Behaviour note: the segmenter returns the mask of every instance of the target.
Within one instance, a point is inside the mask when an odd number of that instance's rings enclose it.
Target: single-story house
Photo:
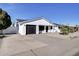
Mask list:
[[[30,34],[37,34],[51,32],[60,32],[60,31],[57,26],[56,26],[50,22],[46,19],[46,18],[41,17],[37,18],[33,20],[24,20],[18,19],[18,21],[16,23],[17,30],[19,34],[23,35]]]

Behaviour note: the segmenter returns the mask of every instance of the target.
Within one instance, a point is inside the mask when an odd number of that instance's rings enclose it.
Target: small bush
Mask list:
[[[71,33],[75,32],[73,27],[70,27],[69,29],[69,33]]]
[[[61,32],[60,34],[69,35],[67,34],[72,33],[78,31],[78,28],[76,27],[64,26],[63,26],[60,28]]]
[[[68,35],[69,33],[69,27],[65,26],[64,25],[61,29],[61,33],[65,35]]]

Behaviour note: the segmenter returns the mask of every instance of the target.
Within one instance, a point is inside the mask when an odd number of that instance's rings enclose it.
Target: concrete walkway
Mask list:
[[[14,34],[16,35],[10,35],[7,37],[3,39],[0,39],[0,55],[7,56],[7,55],[18,56],[67,56],[78,55],[79,53],[78,54],[79,50],[79,32],[75,32],[77,33],[69,34],[68,36],[64,36],[60,35],[57,33],[50,33],[35,35],[37,34],[31,35],[27,35],[23,36],[16,34],[18,35]],[[70,37],[72,34],[73,36],[70,38]],[[77,37],[74,37],[75,36]]]

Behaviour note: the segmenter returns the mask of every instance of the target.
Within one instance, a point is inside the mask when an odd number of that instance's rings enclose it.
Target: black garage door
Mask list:
[[[36,34],[36,25],[26,25],[26,34]]]

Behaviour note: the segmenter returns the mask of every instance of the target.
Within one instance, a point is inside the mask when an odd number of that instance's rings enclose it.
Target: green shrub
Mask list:
[[[66,35],[70,33],[72,33],[78,31],[78,28],[76,27],[66,26],[62,26],[61,28],[60,26],[61,34],[62,34]]]
[[[73,27],[70,27],[69,29],[69,33],[71,33],[75,32]]]
[[[68,35],[69,33],[69,27],[65,26],[64,25],[61,29],[61,33],[65,35]]]

